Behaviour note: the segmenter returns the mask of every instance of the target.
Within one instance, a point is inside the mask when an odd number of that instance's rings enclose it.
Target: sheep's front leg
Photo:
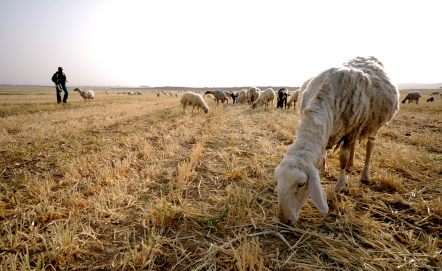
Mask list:
[[[340,172],[338,180],[335,187],[345,187],[346,183],[346,166],[349,159],[350,153],[348,149],[344,149],[342,150],[341,150],[339,158],[340,162]]]
[[[371,157],[373,152],[374,146],[374,142],[375,138],[371,137],[372,138],[369,137],[367,142],[366,153],[365,165],[361,175],[361,182],[369,182],[370,178],[370,165]]]
[[[183,105],[183,115],[187,114],[186,113],[186,105]]]
[[[346,170],[350,171],[349,170],[354,166],[354,156],[356,141],[350,146],[350,157],[348,163],[347,161]]]

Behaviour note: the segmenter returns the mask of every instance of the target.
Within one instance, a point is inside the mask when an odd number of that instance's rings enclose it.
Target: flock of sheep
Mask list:
[[[203,109],[207,113],[209,109],[206,102],[204,101],[203,97],[209,99],[214,99],[217,104],[226,102],[228,105],[229,101],[231,97],[233,104],[238,103],[244,104],[246,103],[250,104],[252,109],[254,109],[261,105],[261,107],[266,109],[271,105],[273,108],[273,103],[276,95],[277,107],[286,108],[290,108],[296,104],[299,94],[299,90],[297,90],[291,95],[287,88],[281,88],[277,93],[271,88],[261,91],[259,88],[253,87],[248,90],[244,89],[236,93],[219,91],[207,91],[201,96],[200,94],[192,92],[187,92],[182,95],[180,102],[183,106],[183,114],[186,114],[186,106],[192,106],[192,113],[194,108]]]
[[[387,75],[381,62],[376,57],[357,57],[346,62],[341,66],[328,69],[305,81],[301,88],[290,95],[287,89],[280,89],[276,94],[271,88],[261,91],[256,88],[242,90],[237,93],[225,93],[221,91],[209,91],[204,94],[211,95],[218,102],[225,102],[230,95],[234,102],[244,103],[248,102],[254,109],[259,105],[268,107],[277,96],[277,107],[286,108],[299,104],[300,121],[296,133],[296,139],[293,144],[288,147],[287,152],[279,166],[275,169],[276,189],[278,197],[279,217],[282,222],[293,226],[299,218],[300,211],[309,197],[321,212],[327,213],[329,209],[325,192],[320,181],[319,171],[325,168],[327,149],[339,149],[340,171],[336,187],[340,188],[347,185],[346,170],[350,170],[353,166],[355,147],[357,141],[367,139],[365,166],[359,179],[363,182],[368,182],[370,178],[370,162],[376,136],[380,128],[390,121],[399,109],[399,91]],[[202,96],[196,93],[187,92],[183,94],[180,101],[183,106],[183,111],[185,115],[187,105],[203,109],[207,113],[209,109]],[[415,95],[409,94],[404,101],[408,100],[417,101]]]
[[[80,95],[84,98],[84,101],[94,99],[94,97],[95,95],[93,90],[87,90],[83,91],[83,90],[79,88],[75,88],[74,91],[78,91]],[[143,92],[139,91],[117,91],[117,94],[120,95],[143,95]],[[173,95],[172,92],[167,92],[163,91],[163,94],[172,96]],[[155,92],[155,93],[159,98],[159,96],[161,92]],[[109,95],[110,91],[105,91],[106,95]],[[175,93],[175,96],[178,97],[178,93]],[[115,91],[110,92],[112,93],[115,93]],[[147,94],[150,94],[150,92],[147,92]],[[145,90],[144,93],[146,92]]]
[[[422,96],[420,92],[416,91],[417,92],[409,92],[406,96],[402,102],[403,103],[405,103],[408,99],[408,103],[415,102],[416,102],[417,105],[420,97],[421,98]],[[425,101],[430,102],[434,102],[434,96],[440,96],[442,99],[442,93],[440,93],[436,91],[429,95],[431,96]]]
[[[327,149],[339,149],[340,171],[336,187],[340,188],[347,185],[346,170],[350,170],[353,166],[354,155],[356,142],[367,139],[365,166],[361,173],[360,182],[366,182],[370,181],[370,162],[376,136],[380,128],[389,122],[399,110],[399,91],[387,75],[381,62],[376,57],[357,57],[346,62],[341,67],[333,67],[305,81],[300,89],[291,94],[285,87],[276,92],[270,88],[262,91],[254,86],[248,90],[244,89],[236,93],[210,90],[203,93],[185,92],[180,99],[185,115],[187,106],[192,106],[192,114],[195,107],[208,113],[209,108],[203,97],[215,100],[217,104],[227,102],[232,98],[232,103],[250,104],[252,109],[258,108],[259,104],[263,108],[273,107],[273,100],[277,100],[277,108],[296,108],[297,101],[299,105],[300,122],[297,127],[296,138],[293,144],[288,147],[287,152],[279,166],[275,169],[276,191],[278,196],[279,218],[284,223],[292,225],[298,220],[301,209],[309,197],[321,212],[327,213],[329,208],[327,202],[326,193],[321,185],[319,171],[325,168]],[[402,103],[407,101],[417,103],[422,96],[419,92],[412,92],[407,94]],[[93,99],[94,95],[92,90],[84,91],[76,89],[84,99]],[[433,92],[426,101],[434,101],[434,96],[442,95],[438,92]],[[159,97],[161,93],[167,96],[173,96],[171,92],[162,91],[154,93]],[[174,95],[178,97],[178,92]]]

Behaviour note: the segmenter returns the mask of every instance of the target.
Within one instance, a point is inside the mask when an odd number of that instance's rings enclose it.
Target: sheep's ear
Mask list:
[[[308,178],[308,187],[309,195],[311,198],[313,202],[320,211],[324,213],[328,213],[329,208],[327,202],[327,200],[325,192],[320,182],[319,171],[316,169],[312,169],[309,171]]]

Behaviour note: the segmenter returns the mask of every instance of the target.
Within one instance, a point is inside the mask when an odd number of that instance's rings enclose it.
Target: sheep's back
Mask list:
[[[217,98],[223,100],[227,99],[226,94],[222,91],[217,91],[213,92],[213,95]]]
[[[353,142],[358,139],[363,139],[370,135],[375,135],[379,129],[389,121],[398,110],[399,98],[399,92],[384,72],[382,64],[376,59],[376,61],[368,61],[367,65],[363,65],[362,61],[356,61],[356,65],[352,66],[352,61],[345,63],[343,67],[329,69],[323,72],[311,81],[302,97],[301,112],[301,118],[303,118],[306,112],[321,113],[320,117],[326,125],[323,127],[325,134],[329,134],[327,149],[341,143],[345,145]]]
[[[405,99],[407,100],[420,98],[421,96],[420,92],[410,92],[406,95]]]
[[[288,104],[292,103],[293,102],[297,102],[299,97],[299,90],[296,90],[291,96],[288,102]]]
[[[85,90],[87,91],[83,91],[85,96],[89,98],[93,98],[94,96],[94,91],[92,90]]]
[[[180,103],[189,105],[190,106],[194,106],[207,107],[207,105],[203,99],[201,95],[195,93],[189,92],[187,92],[183,94],[180,99]]]

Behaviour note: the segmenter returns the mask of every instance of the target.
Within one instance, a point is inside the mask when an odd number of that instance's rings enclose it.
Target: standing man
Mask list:
[[[56,89],[57,101],[59,103],[61,103],[61,96],[60,94],[62,89],[64,92],[63,103],[67,103],[68,93],[66,86],[66,81],[67,83],[66,76],[62,71],[63,71],[62,67],[59,67],[57,72],[53,75],[52,80],[56,85]]]

